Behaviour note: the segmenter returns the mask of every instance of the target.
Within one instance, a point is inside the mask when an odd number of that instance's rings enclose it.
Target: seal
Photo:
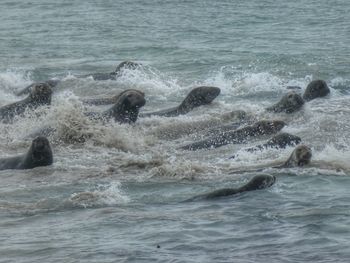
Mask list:
[[[131,91],[142,93],[144,97],[144,93],[138,90],[134,89],[127,89],[116,95],[109,97],[100,98],[96,98],[84,99],[82,100],[84,104],[100,106],[101,105],[106,105],[115,104],[119,98],[121,96],[125,93]]]
[[[130,124],[136,122],[140,108],[145,105],[144,93],[136,90],[130,90],[122,92],[124,93],[118,97],[119,98],[113,107],[103,112],[86,112],[85,115],[93,119],[107,121],[113,118],[116,122],[123,123],[128,123]],[[32,138],[38,136],[53,136],[57,131],[57,129],[50,126],[44,126],[25,137],[28,138]],[[84,142],[87,136],[70,136],[63,139],[63,141],[70,142]]]
[[[50,86],[53,91],[53,88],[57,86],[60,82],[61,81],[56,79],[52,79],[44,82],[36,82],[31,84],[20,91],[16,93],[16,96],[20,96],[30,94],[30,93],[34,87],[40,85],[44,85],[46,84]]]
[[[161,139],[176,139],[182,137],[180,136],[189,135],[195,133],[203,133],[203,131],[207,131],[205,136],[210,136],[216,134],[213,129],[218,130],[222,127],[225,127],[220,131],[228,129],[232,130],[238,128],[245,123],[252,117],[245,112],[241,110],[237,110],[235,111],[227,112],[219,115],[207,118],[204,120],[196,121],[190,120],[192,121],[179,122],[167,124],[164,126],[158,126],[152,130],[152,128],[147,130],[147,134],[154,135]],[[235,121],[230,124],[222,126],[221,124],[228,121]],[[214,129],[211,127],[215,127]]]
[[[231,169],[230,174],[240,174],[246,172],[261,172],[265,170],[263,169],[270,168],[274,168],[279,169],[284,168],[303,167],[310,164],[312,156],[312,152],[310,148],[305,145],[297,145],[291,154],[286,161],[281,164],[274,166],[270,164],[259,165],[254,167],[248,167],[244,168],[240,167],[240,170],[232,170]]]
[[[29,96],[26,98],[20,101],[4,106],[0,108],[0,120],[5,123],[8,123],[12,121],[14,117],[18,115],[22,115],[27,109],[31,109],[31,110],[35,109],[40,106],[45,105],[50,105],[51,103],[52,89],[48,84],[44,83],[40,83],[34,86],[33,86]]]
[[[312,156],[312,152],[310,148],[308,146],[304,145],[298,145],[293,151],[292,153],[286,162],[280,166],[274,167],[275,168],[287,168],[298,167],[302,167],[309,164],[311,160]]]
[[[330,92],[330,90],[327,84],[324,80],[312,80],[307,86],[305,90],[303,95],[303,99],[306,101],[310,101],[316,98],[323,97],[327,96]]]
[[[297,111],[301,109],[304,104],[304,101],[302,97],[297,93],[293,91],[291,91],[282,97],[280,101],[270,107],[269,107],[265,110],[270,111],[277,113],[285,112],[286,113],[292,113]]]
[[[239,194],[244,192],[264,189],[270,187],[275,183],[276,179],[276,177],[272,175],[264,174],[260,174],[262,175],[257,175],[252,178],[248,183],[238,188],[225,188],[216,190],[205,194],[199,195],[185,201],[189,201],[204,200],[213,199],[217,198],[226,197]]]
[[[287,133],[282,132],[274,136],[264,144],[260,145],[251,148],[245,149],[249,152],[253,152],[257,150],[261,150],[269,148],[284,149],[288,146],[294,146],[300,143],[301,142],[301,138],[297,136]]]
[[[46,137],[38,137],[33,140],[31,145],[29,149],[26,154],[21,155],[2,159],[0,159],[0,170],[15,169],[30,169],[41,166],[47,166],[53,164],[53,156],[49,141]]]
[[[196,150],[206,148],[215,148],[223,146],[223,145],[245,143],[251,138],[264,135],[269,135],[274,134],[281,130],[285,126],[285,122],[277,120],[270,121],[266,120],[262,120],[257,122],[252,125],[248,126],[232,131],[226,131],[221,133],[217,135],[201,141],[186,145],[180,148],[184,150]]]
[[[123,70],[125,69],[129,69],[133,70],[138,68],[142,65],[140,64],[135,62],[129,61],[125,61],[121,63],[116,67],[115,71],[108,73],[95,73],[78,76],[80,78],[92,77],[95,80],[101,81],[102,80],[114,80],[119,76],[120,76]]]
[[[293,146],[297,145],[301,142],[301,138],[297,136],[287,133],[281,132],[274,136],[264,144],[255,146],[244,150],[248,152],[262,151],[269,148],[281,149],[285,149],[288,146]],[[234,159],[238,155],[233,155],[235,156],[230,157],[230,159]]]
[[[89,112],[85,114],[94,119],[99,119],[106,120],[113,119],[117,122],[122,123],[135,123],[138,118],[140,108],[144,106],[146,102],[143,92],[135,90],[130,90],[123,92],[118,98],[114,106],[107,110],[101,113],[95,112]]]
[[[186,114],[195,108],[200,106],[209,104],[219,95],[221,91],[219,87],[205,86],[201,86],[193,89],[190,92],[187,96],[179,106],[155,112],[145,113],[140,114],[140,117],[161,116],[166,117],[172,117],[181,115]]]

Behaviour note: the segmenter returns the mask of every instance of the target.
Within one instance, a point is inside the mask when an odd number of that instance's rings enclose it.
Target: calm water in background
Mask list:
[[[50,139],[55,155],[55,165],[26,171],[0,171],[0,262],[7,262],[116,262],[348,262],[350,258],[350,195],[349,191],[350,93],[350,4],[346,1],[247,1],[240,3],[229,1],[64,1],[4,1],[0,2],[0,106],[20,99],[14,93],[34,81],[58,78],[65,80],[54,95],[52,107],[37,110],[46,113],[37,118],[36,111],[10,125],[0,124],[0,155],[5,156],[25,152],[31,142],[25,136],[41,125],[48,123],[55,124],[60,133]],[[294,148],[253,153],[245,153],[242,149],[264,142],[269,138],[263,138],[246,145],[231,145],[213,150],[183,152],[176,147],[199,139],[200,135],[170,137],[180,128],[197,121],[231,121],[222,115],[233,110],[243,110],[262,119],[283,119],[289,124],[282,130],[299,136],[312,148],[314,165],[310,168],[274,170],[269,167],[286,159]],[[223,91],[212,105],[196,109],[188,115],[174,118],[157,118],[139,119],[135,126],[91,123],[82,113],[84,109],[79,98],[107,94],[115,94],[127,88],[136,88],[145,92],[148,100],[144,110],[155,110],[177,105],[193,87],[199,85],[216,85]],[[263,109],[275,102],[285,93],[288,85],[298,85],[304,89],[311,79],[325,79],[331,89],[331,96],[307,103],[301,111],[290,116],[283,114],[267,114]],[[277,182],[271,189],[243,194],[237,197],[205,202],[181,203],[188,197],[221,187],[240,186],[257,173],[245,172],[232,175],[231,170],[249,170],[258,165],[267,168],[262,172],[277,175]],[[145,67],[135,71],[125,71],[119,80],[97,82],[90,79],[76,79],[74,75],[95,72],[111,72],[123,59],[141,62]],[[93,135],[85,144],[73,144],[66,141],[82,134]],[[234,153],[240,154],[233,161],[227,158]]]

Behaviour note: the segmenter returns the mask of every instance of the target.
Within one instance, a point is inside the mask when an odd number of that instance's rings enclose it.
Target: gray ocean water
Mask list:
[[[179,1],[61,0],[0,0],[0,106],[19,100],[15,93],[33,82],[54,78],[63,80],[54,94],[51,107],[44,107],[19,118],[12,124],[0,124],[0,158],[26,152],[31,142],[26,135],[46,124],[56,125],[58,134],[49,138],[54,152],[54,165],[21,171],[0,170],[0,262],[325,262],[350,262],[350,146],[350,2],[345,0],[325,1],[273,1],[261,0],[235,1],[183,0]],[[269,137],[260,138],[245,144],[228,145],[220,148],[193,152],[178,150],[179,146],[204,138],[202,133],[187,134],[182,132],[195,123],[226,124],[233,122],[229,112],[243,110],[257,119],[279,119],[288,123],[283,131],[300,136],[305,144],[312,148],[313,158],[310,167],[283,169],[269,168],[286,160],[294,148],[248,153],[243,149],[266,142]],[[161,117],[141,118],[133,125],[92,122],[83,115],[84,110],[100,110],[99,106],[86,109],[79,99],[116,94],[131,87],[145,92],[147,101],[143,112],[177,106],[191,89],[200,85],[212,85],[221,88],[221,93],[212,104],[200,107],[183,116],[168,118]],[[271,114],[264,110],[287,92],[286,86],[300,86],[303,90],[312,79],[325,79],[331,90],[331,95],[306,103],[300,112],[292,114]],[[185,203],[181,201],[198,194],[224,187],[237,187],[245,183],[253,176],[262,173],[276,175],[277,183],[269,189],[244,193],[236,197]],[[127,70],[116,80],[98,81],[74,76],[96,72],[111,72],[124,59],[142,63],[143,67],[136,70]],[[74,139],[84,135],[90,138],[84,143],[74,143]],[[250,172],[257,167],[263,167],[262,172]],[[233,154],[238,154],[237,158],[229,159]]]

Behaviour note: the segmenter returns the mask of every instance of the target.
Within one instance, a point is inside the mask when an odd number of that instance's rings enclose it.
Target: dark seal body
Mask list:
[[[292,113],[301,109],[301,108],[304,104],[304,101],[302,97],[297,93],[293,91],[292,91],[290,92],[289,92],[281,98],[281,100],[272,106],[267,108],[266,110],[268,111],[272,111],[276,113],[280,113],[283,112],[288,113]]]
[[[18,115],[22,115],[27,109],[35,109],[40,106],[45,105],[50,105],[51,101],[52,89],[48,84],[44,83],[40,83],[35,86],[33,86],[29,96],[26,98],[20,101],[4,106],[0,108],[0,120],[6,123],[11,122],[14,117]]]
[[[53,156],[51,148],[48,140],[44,137],[38,137],[33,140],[31,146],[26,154],[21,155],[7,158],[0,159],[0,170],[13,169],[31,169],[40,166],[47,166],[53,164]]]
[[[258,175],[253,177],[248,183],[238,188],[225,188],[216,190],[205,194],[199,195],[185,201],[189,201],[204,200],[213,199],[217,198],[230,196],[249,191],[265,189],[271,186],[275,183],[276,179],[276,177],[272,175],[262,174],[263,175]]]
[[[245,150],[245,151],[250,152],[262,151],[266,149],[272,148],[279,149],[283,149],[287,147],[288,146],[294,146],[300,143],[301,142],[301,138],[297,136],[287,133],[283,133],[283,132],[274,136],[269,140],[266,143],[259,145],[246,149]],[[230,159],[234,159],[238,155],[233,155],[235,156],[230,157]]]
[[[135,69],[141,66],[140,64],[130,61],[125,61],[121,63],[116,67],[115,71],[108,73],[95,73],[83,75],[78,77],[82,78],[91,77],[95,80],[100,80],[98,81],[105,80],[115,80],[122,72],[122,70],[127,69]]]
[[[231,144],[235,144],[242,143],[246,142],[249,138],[254,137],[265,135],[269,135],[274,134],[281,130],[285,125],[285,122],[276,120],[272,121],[268,121],[264,120],[255,123],[252,125],[232,131],[226,131],[222,133],[204,140],[197,142],[181,147],[181,149],[190,150],[196,150],[206,148],[215,148],[220,147],[224,145]]]
[[[303,95],[303,99],[306,101],[310,101],[316,98],[323,97],[327,96],[330,92],[330,90],[327,84],[324,80],[313,80],[307,86]]]
[[[95,119],[101,119],[106,120],[113,119],[117,122],[122,123],[133,123],[137,120],[139,113],[140,108],[144,106],[146,102],[144,97],[144,93],[140,91],[134,90],[130,90],[123,92],[118,98],[114,106],[107,110],[101,113],[93,112],[86,113],[86,115]]]
[[[92,105],[100,106],[98,105],[106,105],[115,104],[118,100],[124,93],[132,91],[141,93],[144,94],[140,91],[135,89],[127,89],[116,95],[108,97],[99,98],[83,99],[83,103],[85,104]]]
[[[294,146],[300,143],[301,142],[301,138],[297,136],[287,133],[283,133],[283,132],[274,136],[264,144],[260,145],[251,148],[245,149],[249,152],[253,152],[257,150],[261,150],[270,148],[283,149],[287,147],[288,146]]]
[[[201,86],[193,89],[191,91],[179,106],[172,108],[159,111],[155,112],[145,113],[140,114],[140,117],[161,116],[166,117],[172,117],[181,115],[186,114],[195,108],[200,106],[209,104],[219,95],[221,90],[217,87],[205,86]]]

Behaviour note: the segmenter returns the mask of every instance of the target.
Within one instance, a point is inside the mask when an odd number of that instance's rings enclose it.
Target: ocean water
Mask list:
[[[15,93],[33,82],[55,78],[63,80],[54,93],[51,107],[42,107],[19,118],[12,124],[0,124],[0,156],[4,157],[26,152],[31,142],[27,135],[46,124],[54,125],[59,132],[49,138],[54,154],[54,165],[21,171],[8,170],[0,171],[0,262],[311,262],[349,262],[350,258],[350,176],[350,49],[350,3],[344,0],[328,1],[260,1],[256,0],[240,1],[132,1],[108,0],[104,1],[2,0],[0,4],[0,106],[22,99]],[[274,165],[283,163],[293,151],[293,147],[250,153],[243,150],[268,141],[268,135],[246,143],[190,152],[178,148],[205,137],[205,131],[185,132],[198,123],[212,126],[235,122],[230,112],[242,109],[254,119],[282,119],[288,124],[282,130],[299,136],[314,151],[311,166],[302,168],[272,169]],[[221,93],[212,104],[200,107],[183,116],[168,118],[159,117],[141,118],[133,125],[94,122],[83,116],[85,110],[99,110],[104,107],[85,107],[80,99],[115,94],[130,87],[145,92],[147,102],[142,112],[177,106],[192,88],[201,85],[212,85],[221,88]],[[287,92],[286,86],[301,86],[301,93],[312,79],[324,79],[332,92],[326,97],[306,103],[300,111],[293,114],[275,114],[264,111]],[[277,183],[268,189],[244,193],[237,196],[207,201],[181,202],[196,195],[224,187],[239,187],[256,174],[274,174]],[[117,80],[99,81],[75,76],[96,72],[111,72],[124,59],[143,63],[138,70],[126,70]],[[88,138],[84,143],[78,142],[81,135]],[[258,166],[262,171],[253,171]]]

